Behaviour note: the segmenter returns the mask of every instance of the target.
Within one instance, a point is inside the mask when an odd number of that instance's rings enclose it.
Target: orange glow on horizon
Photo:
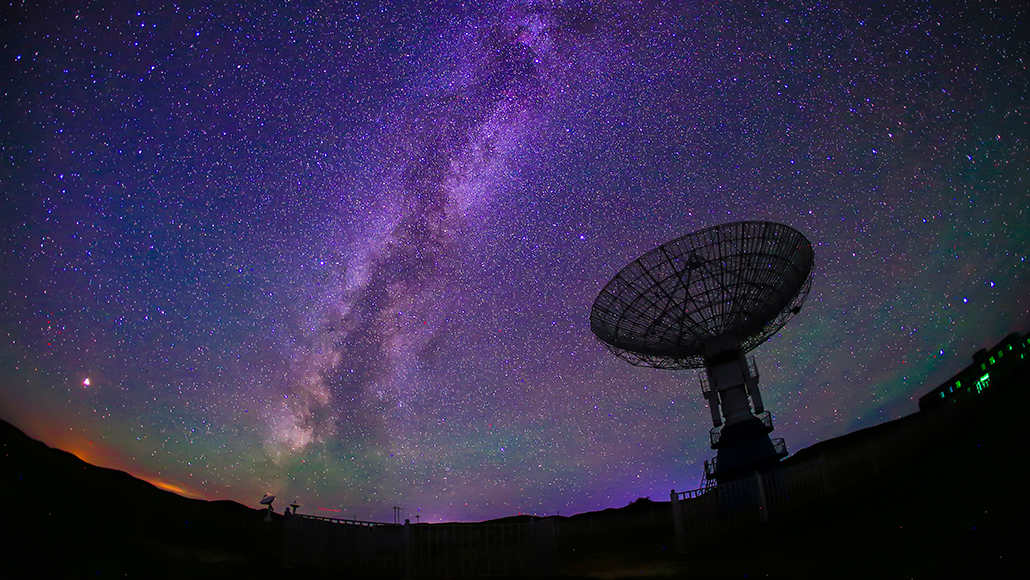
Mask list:
[[[148,482],[159,488],[176,494],[194,498],[200,497],[198,494],[192,493],[181,487],[173,484],[156,479],[149,479]]]
[[[95,465],[95,464],[89,452],[85,448],[73,446],[67,446],[62,448],[84,462]]]
[[[122,471],[136,478],[147,482],[160,489],[193,499],[210,500],[204,493],[190,489],[184,485],[173,483],[140,471],[134,466],[132,461],[127,461],[115,450],[72,430],[52,430],[47,435],[45,443],[50,447],[66,451],[84,462],[95,466]]]

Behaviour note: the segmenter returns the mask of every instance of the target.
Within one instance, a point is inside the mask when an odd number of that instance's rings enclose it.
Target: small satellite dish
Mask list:
[[[271,505],[274,500],[276,499],[276,495],[271,495],[266,493],[259,503],[262,505]]]

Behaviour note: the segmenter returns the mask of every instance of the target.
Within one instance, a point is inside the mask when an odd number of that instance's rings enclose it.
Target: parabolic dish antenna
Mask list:
[[[771,222],[738,222],[711,227],[670,241],[645,254],[621,270],[601,291],[593,305],[590,318],[592,332],[615,354],[636,365],[667,369],[703,368],[706,344],[729,338],[739,341],[742,352],[750,352],[777,332],[799,311],[809,291],[814,258],[811,244],[802,234],[785,225]]]
[[[258,502],[262,505],[269,505],[273,503],[276,498],[276,495],[271,495],[266,493],[262,499]]]
[[[767,467],[787,454],[781,439],[777,447],[767,436],[772,430],[772,418],[764,409],[758,389],[757,366],[748,364],[744,356],[779,331],[799,311],[810,289],[814,260],[812,245],[798,230],[775,222],[749,221],[718,225],[686,235],[651,250],[622,269],[598,294],[590,313],[591,330],[611,352],[635,365],[664,369],[706,369],[701,386],[713,414],[712,447],[719,450],[718,460],[706,465],[706,474],[721,481],[734,478],[748,470]]]

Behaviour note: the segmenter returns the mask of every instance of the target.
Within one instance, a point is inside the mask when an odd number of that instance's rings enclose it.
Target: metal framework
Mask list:
[[[664,369],[704,368],[706,344],[728,339],[739,342],[741,353],[751,351],[773,335],[798,313],[809,292],[814,261],[812,245],[802,234],[786,225],[772,222],[752,221],[719,225],[680,237],[645,254],[621,270],[601,291],[593,305],[590,318],[592,332],[616,355],[635,365]]]
[[[800,233],[784,224],[756,221],[720,225],[689,234],[653,249],[624,268],[603,288],[592,306],[591,330],[613,353],[635,365],[664,369],[704,368],[701,384],[715,426],[710,432],[711,447],[718,450],[717,458],[705,463],[705,479],[721,484],[774,468],[788,452],[782,439],[771,440],[772,418],[765,410],[759,389],[757,366],[746,361],[746,353],[763,343],[799,312],[810,289],[815,254],[809,241]]]

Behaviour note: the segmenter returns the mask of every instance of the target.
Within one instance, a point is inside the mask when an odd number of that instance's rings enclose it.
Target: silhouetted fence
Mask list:
[[[291,565],[339,570],[364,574],[411,578],[460,577],[548,576],[555,574],[555,528],[553,519],[549,518],[518,523],[416,524],[407,523],[400,525],[295,515],[286,521],[284,548],[286,562]]]
[[[627,533],[646,539],[646,530],[668,526],[669,511],[647,502],[608,514],[585,517],[537,519],[518,523],[422,524],[390,524],[295,515],[286,520],[284,550],[287,564],[345,571],[361,574],[411,578],[439,578],[527,576],[554,576],[557,545],[564,551],[593,546],[616,538],[625,543]],[[719,541],[726,532],[740,525],[764,521],[793,509],[844,492],[886,472],[938,438],[963,409],[956,408],[951,411],[941,410],[899,424],[890,431],[870,435],[867,439],[813,459],[710,488],[671,493],[671,513],[678,550]]]
[[[888,432],[806,462],[719,485],[712,488],[670,493],[678,548],[682,551],[693,545],[715,542],[725,531],[744,524],[764,521],[775,515],[832,495],[872,477],[883,474],[885,470],[910,456],[936,436],[953,418],[951,413],[937,413],[901,425]]]

